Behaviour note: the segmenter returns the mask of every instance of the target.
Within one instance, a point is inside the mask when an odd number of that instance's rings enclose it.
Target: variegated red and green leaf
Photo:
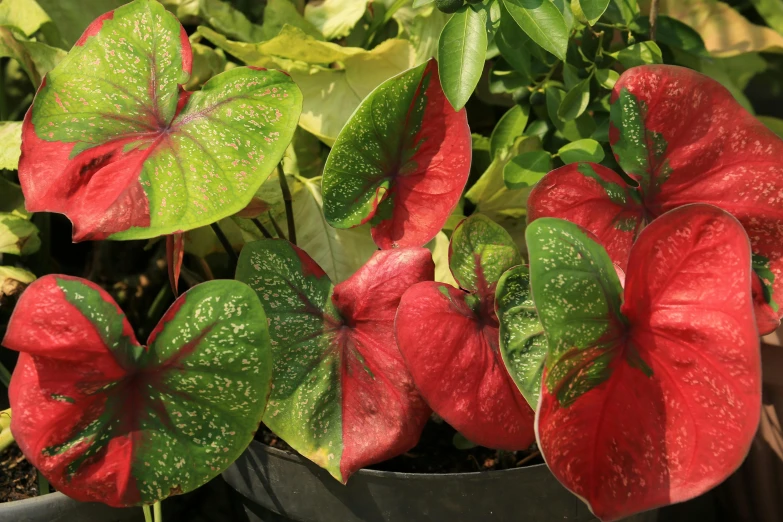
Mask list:
[[[759,422],[761,381],[759,347],[751,295],[751,255],[749,241],[740,223],[726,212],[709,205],[688,205],[662,215],[642,231],[630,254],[623,303],[621,286],[609,257],[590,233],[572,223],[554,218],[539,219],[527,227],[532,293],[549,342],[537,415],[536,430],[539,447],[553,474],[570,490],[585,500],[599,518],[608,521],[698,496],[726,479],[743,462]]]
[[[421,246],[431,240],[443,226],[458,202],[468,178],[472,152],[471,137],[465,109],[455,112],[444,95],[439,79],[436,60],[432,59],[381,84],[359,106],[339,135],[325,165],[323,176],[324,213],[328,222],[336,228],[351,228],[369,221],[372,225],[372,236],[380,248]]]
[[[495,288],[503,272],[521,262],[521,257],[511,237],[503,228],[482,215],[475,215],[463,221],[453,233],[450,245],[450,267],[455,278],[466,290],[461,290],[443,283],[425,282],[412,286],[402,297],[395,322],[395,333],[398,344],[416,385],[431,408],[452,426],[473,443],[489,447],[511,450],[525,449],[534,441],[533,412],[505,367],[499,346],[498,319],[495,310]]]
[[[624,270],[634,240],[644,225],[644,209],[638,189],[630,186],[616,173],[608,168],[598,164],[585,162],[570,164],[550,172],[540,180],[530,194],[527,205],[528,223],[542,217],[551,217],[565,219],[581,226],[595,235],[606,250],[613,262]]]
[[[80,501],[98,501],[114,506],[149,504],[172,495],[191,491],[217,476],[243,452],[251,441],[261,419],[271,386],[272,363],[265,314],[256,294],[244,284],[233,281],[213,281],[198,285],[177,299],[150,336],[147,348],[138,343],[123,312],[107,293],[87,280],[51,274],[36,281],[21,295],[2,344],[21,353],[8,391],[14,413],[11,429],[25,456],[60,491]]]
[[[19,174],[28,210],[65,213],[74,223],[74,240],[147,238],[204,226],[242,210],[282,157],[297,124],[302,102],[300,91],[286,74],[240,66],[211,78],[198,93],[182,90],[190,75],[192,58],[188,37],[176,18],[155,0],[136,0],[96,19],[64,60],[47,75],[24,121]]]
[[[506,368],[529,405],[534,409],[537,405],[541,384],[541,379],[548,346],[543,327],[538,317],[530,291],[529,267],[525,266],[516,266],[506,271],[498,281],[495,300],[495,305],[499,326],[499,348]]]
[[[710,203],[730,212],[743,224],[750,238],[761,292],[757,292],[757,301],[766,304],[757,311],[760,332],[764,334],[774,330],[783,314],[783,230],[783,141],[745,110],[723,86],[706,76],[684,68],[662,65],[636,67],[625,72],[615,85],[613,95],[610,140],[619,163],[626,172],[640,183],[646,212],[652,219],[671,209],[690,203]]]
[[[393,323],[400,298],[411,284],[434,279],[434,264],[428,250],[421,248],[405,248],[376,252],[370,260],[350,278],[334,286],[321,268],[302,250],[286,241],[269,239],[247,244],[240,255],[236,278],[248,283],[258,294],[267,312],[274,356],[273,389],[264,421],[267,426],[296,450],[324,468],[337,479],[344,482],[361,467],[399,455],[415,445],[431,412],[415,388],[394,340]]]

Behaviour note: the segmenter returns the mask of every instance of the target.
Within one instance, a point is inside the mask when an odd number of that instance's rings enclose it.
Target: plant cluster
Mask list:
[[[117,506],[148,505],[200,486],[223,471],[244,451],[261,423],[344,484],[355,471],[412,449],[433,411],[473,444],[518,451],[536,443],[553,474],[605,521],[695,497],[723,481],[743,461],[759,422],[761,374],[758,337],[780,326],[783,277],[783,140],[747,110],[748,64],[725,58],[671,7],[654,1],[650,20],[635,0],[380,1],[328,0],[303,6],[287,0],[268,0],[261,12],[217,0],[137,0],[97,17],[80,36],[61,33],[42,8],[34,28],[10,21],[0,51],[16,59],[37,90],[23,121],[4,124],[19,146],[18,179],[3,176],[0,252],[26,257],[42,245],[30,213],[64,213],[73,224],[73,241],[165,239],[169,276],[176,296],[186,255],[202,259],[222,248],[229,277],[196,284],[176,298],[142,345],[113,295],[86,279],[0,267],[0,292],[17,301],[2,344],[20,353],[9,387],[13,435],[26,456],[56,488],[74,498]],[[498,107],[504,113],[487,137],[475,134]],[[17,158],[3,157],[1,167],[17,169]],[[741,16],[724,3],[722,17]]]

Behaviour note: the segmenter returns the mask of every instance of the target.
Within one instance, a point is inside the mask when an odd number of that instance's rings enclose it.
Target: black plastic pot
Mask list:
[[[327,472],[301,457],[275,449],[254,441],[239,459],[222,474],[226,482],[247,499],[246,510],[261,514],[255,520],[277,522],[281,516],[264,517],[265,510],[298,522],[416,522],[425,521],[470,522],[516,521],[523,522],[584,522],[596,520],[582,502],[560,485],[544,464],[509,470],[458,474],[416,474],[362,470],[353,475],[345,487],[333,479]],[[655,511],[628,518],[628,522],[652,522],[658,520]]]
[[[140,522],[144,520],[142,508],[126,508],[122,509],[114,508],[98,503],[83,503],[72,499],[58,492],[28,499],[4,503],[0,503],[0,521],[7,522]]]

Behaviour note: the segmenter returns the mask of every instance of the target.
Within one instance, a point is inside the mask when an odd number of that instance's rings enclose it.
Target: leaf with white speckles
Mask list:
[[[340,133],[325,165],[323,179],[324,212],[328,222],[336,228],[351,228],[370,221],[373,238],[380,248],[423,246],[436,235],[458,203],[469,173],[471,154],[471,138],[465,110],[454,112],[443,92],[438,77],[436,61],[431,60],[383,83],[364,100]]]
[[[530,194],[527,206],[529,224],[541,217],[549,217],[565,219],[583,227],[595,235],[614,263],[625,269],[631,246],[644,225],[644,209],[638,189],[630,186],[617,174],[609,168],[593,163],[574,163],[552,171],[542,178]]]
[[[538,401],[544,362],[547,351],[547,342],[542,325],[537,315],[530,291],[529,270],[527,266],[517,266],[506,271],[497,283],[495,306],[499,324],[499,348],[507,369],[530,406],[535,409]]]
[[[449,265],[454,278],[465,291],[443,283],[425,282],[414,285],[403,295],[397,315],[395,330],[397,341],[418,389],[435,412],[471,441],[484,446],[509,450],[527,449],[533,441],[533,412],[505,367],[499,347],[498,319],[495,309],[495,290],[499,279],[506,270],[523,261],[508,232],[481,214],[462,221],[453,233],[449,249]]]
[[[412,284],[434,278],[434,266],[429,252],[422,248],[405,248],[376,252],[368,262],[347,280],[334,286],[325,273],[307,253],[286,241],[269,239],[247,244],[241,253],[236,278],[247,283],[257,292],[267,312],[274,358],[273,389],[263,423],[300,453],[324,468],[337,479],[344,482],[361,467],[399,455],[415,445],[431,412],[415,388],[397,347],[393,333],[394,318],[401,295]]]
[[[612,521],[667,504],[681,502],[700,495],[726,479],[744,460],[759,423],[761,374],[759,347],[751,293],[751,253],[748,239],[740,223],[724,210],[708,205],[688,205],[663,214],[642,231],[631,250],[624,292],[609,257],[589,233],[572,223],[554,218],[540,218],[527,227],[532,295],[549,343],[538,404],[536,433],[539,447],[554,476],[583,500],[601,520]]]
[[[125,316],[108,294],[92,282],[67,276],[49,275],[36,281],[22,294],[9,323],[3,345],[21,352],[8,392],[14,412],[12,431],[25,456],[60,491],[80,501],[98,501],[114,506],[149,504],[172,495],[189,492],[217,476],[244,451],[253,438],[264,411],[271,386],[272,365],[270,343],[264,311],[254,291],[237,281],[212,281],[196,286],[178,298],[153,331],[147,347],[139,345]]]
[[[765,267],[756,273],[760,278],[757,312],[759,330],[762,335],[774,330],[783,316],[783,222],[783,141],[745,110],[723,86],[708,77],[681,67],[656,65],[633,68],[625,72],[616,83],[612,97],[610,140],[620,166],[639,183],[646,215],[654,218],[671,209],[690,203],[710,203],[730,212],[743,224],[750,238],[753,252]]]
[[[97,18],[66,57],[47,75],[24,121],[19,175],[29,211],[61,212],[74,222],[74,240],[147,238],[206,225],[242,210],[279,161],[292,137],[301,110],[302,96],[291,78],[282,72],[239,67],[210,78],[199,92],[190,93],[181,89],[191,75],[192,55],[188,38],[176,19],[154,0],[137,0]]]

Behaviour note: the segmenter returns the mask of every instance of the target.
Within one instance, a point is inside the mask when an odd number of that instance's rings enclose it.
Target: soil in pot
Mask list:
[[[530,449],[519,451],[502,451],[479,446],[462,449],[455,446],[454,438],[458,434],[452,427],[434,415],[427,424],[417,445],[407,452],[392,459],[368,466],[367,469],[382,471],[418,473],[461,473],[509,469],[543,463],[543,459],[534,444]],[[272,447],[293,453],[298,453],[262,424],[254,438],[259,441]]]
[[[4,452],[0,453],[0,503],[25,499],[35,497],[39,495],[36,470],[26,459],[19,448],[14,444],[7,448]]]

